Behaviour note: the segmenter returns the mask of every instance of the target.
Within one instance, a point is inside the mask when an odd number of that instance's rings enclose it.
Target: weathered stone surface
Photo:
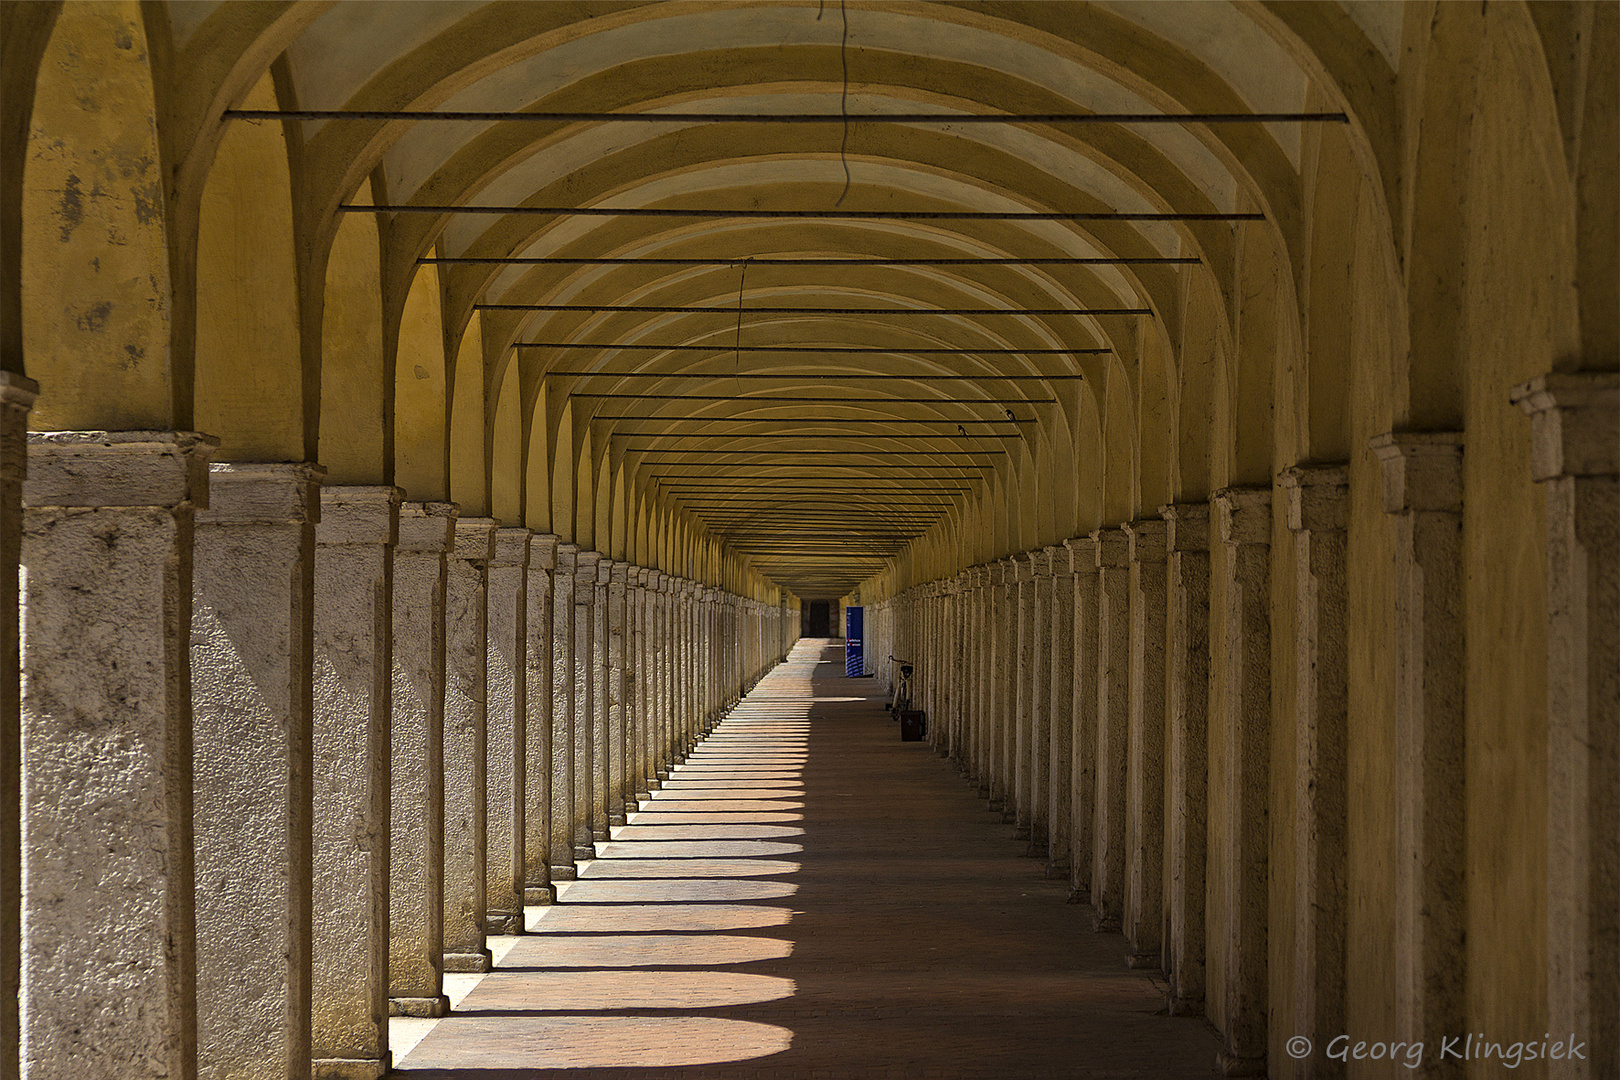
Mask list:
[[[575,597],[578,547],[563,542],[556,547],[553,601],[552,764],[552,802],[549,864],[552,881],[574,880],[576,873],[573,850],[573,838],[576,816],[574,799],[575,771]]]
[[[313,657],[313,731],[312,1050],[315,1080],[382,1076],[392,1063],[387,1047],[389,957],[390,745],[393,561],[401,493],[398,488],[343,486],[321,490],[321,519],[316,528]]]
[[[523,916],[527,693],[527,568],[531,533],[523,528],[501,528],[496,531],[494,556],[489,564],[486,739],[487,861],[485,922],[490,934],[522,934]]]
[[[280,1080],[308,1074],[311,1051],[312,682],[314,534],[323,469],[312,464],[237,464],[210,466],[210,509],[197,515],[191,642],[198,975],[197,980],[199,1076],[206,1080]]]
[[[207,463],[214,441],[190,433],[139,432],[65,442],[29,437],[30,475],[20,557],[25,574],[21,649],[26,679],[20,711],[26,747],[19,799],[24,876],[15,858],[3,860],[24,898],[21,919],[29,944],[24,963],[26,1055],[22,1063],[30,1080],[78,1080],[87,1075],[154,1080],[195,1076],[195,943],[193,918],[190,658],[187,648],[192,588],[192,525],[195,506],[206,503]],[[21,471],[12,437],[4,477],[12,495]],[[144,506],[127,501],[132,491],[175,501]],[[102,452],[113,462],[92,466],[87,460]]]
[[[412,502],[401,505],[394,563],[392,606],[392,684],[389,846],[388,990],[391,1014],[432,1017],[448,1012],[448,1000],[443,993],[445,821],[444,754],[447,560],[453,556],[457,507],[451,503]]]
[[[574,860],[594,858],[594,800],[593,795],[595,731],[594,720],[595,696],[595,586],[600,552],[582,551],[577,553],[573,600],[573,733],[572,850]]]
[[[608,645],[608,604],[609,582],[614,562],[602,556],[596,564],[596,575],[592,588],[592,660],[591,667],[592,705],[590,717],[592,735],[591,802],[591,834],[594,843],[608,839],[608,821],[615,797],[610,792],[608,780],[610,770],[609,759],[612,748],[609,732]]]
[[[1045,549],[1051,561],[1053,577],[1049,645],[1050,682],[1049,699],[1051,712],[1049,754],[1049,763],[1048,878],[1069,879],[1072,864],[1073,806],[1075,646],[1075,586],[1069,550],[1055,546]]]
[[[447,972],[480,972],[489,970],[491,956],[485,940],[486,874],[486,806],[485,802],[487,663],[487,598],[488,566],[494,555],[494,535],[499,523],[489,518],[462,518],[456,522],[454,556],[447,561],[445,620],[446,666],[444,729],[444,965]]]
[[[606,702],[608,738],[608,771],[604,807],[609,825],[623,825],[625,816],[626,778],[630,774],[629,761],[633,753],[633,737],[628,737],[628,720],[627,683],[630,664],[630,635],[628,625],[628,589],[630,572],[635,568],[620,560],[612,564],[607,585],[607,689]]]
[[[1097,574],[1097,632],[1095,658],[1097,673],[1094,838],[1091,897],[1097,930],[1119,930],[1125,901],[1126,794],[1130,685],[1130,650],[1128,538],[1121,528],[1094,531]]]
[[[1131,967],[1160,967],[1163,915],[1164,760],[1166,687],[1165,676],[1166,608],[1165,524],[1162,520],[1146,519],[1127,524],[1124,528],[1129,539],[1130,625],[1130,692],[1126,790],[1126,892],[1123,924]]]

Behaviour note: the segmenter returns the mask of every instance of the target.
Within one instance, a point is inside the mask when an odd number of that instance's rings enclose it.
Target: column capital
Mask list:
[[[1071,573],[1087,573],[1094,572],[1097,566],[1097,542],[1090,536],[1068,538],[1062,543],[1069,553],[1069,568]]]
[[[1616,437],[1616,415],[1620,410],[1620,371],[1551,373],[1515,387],[1509,396],[1532,420],[1531,468],[1533,480],[1542,481],[1564,476],[1612,476],[1620,471],[1620,441]]]
[[[494,551],[490,565],[494,567],[520,567],[527,565],[530,538],[531,534],[525,527],[499,527],[494,534]]]
[[[1462,432],[1390,432],[1371,438],[1370,445],[1382,465],[1384,508],[1387,513],[1410,511],[1460,512],[1462,507],[1462,458],[1464,438]]]
[[[1187,502],[1162,505],[1157,509],[1167,524],[1166,547],[1168,552],[1183,551],[1207,551],[1209,544],[1209,529],[1210,507],[1209,502]]]
[[[593,581],[596,573],[598,564],[601,559],[601,553],[591,550],[577,551],[575,558],[575,569],[578,574]]]
[[[555,570],[560,573],[572,573],[576,570],[579,551],[578,545],[570,543],[557,543],[555,550]]]
[[[382,546],[398,543],[398,516],[403,490],[392,486],[337,486],[320,488],[320,515],[316,535],[317,543],[324,547],[353,545]]]
[[[646,587],[655,592],[659,591],[663,576],[662,571],[655,569],[648,569],[645,573],[645,583]]]
[[[1129,539],[1129,556],[1132,562],[1163,562],[1167,553],[1167,523],[1161,519],[1141,519],[1126,524],[1122,527]]]
[[[1020,584],[1032,582],[1035,576],[1034,563],[1034,555],[1030,552],[1011,558],[1012,580]]]
[[[454,525],[454,553],[456,558],[466,561],[486,562],[493,558],[494,536],[498,523],[493,518],[459,518]]]
[[[1241,544],[1269,545],[1272,507],[1272,492],[1270,487],[1228,487],[1212,493],[1211,499],[1220,538],[1224,543]]]
[[[326,473],[324,466],[308,462],[268,463],[215,463],[209,465],[209,509],[198,513],[197,524],[264,525],[298,525],[319,523],[320,518],[319,486]]]
[[[628,585],[632,580],[637,569],[627,562],[617,561],[612,564],[609,581],[614,584]]]
[[[1122,526],[1095,530],[1090,536],[1095,545],[1095,564],[1098,569],[1111,568],[1121,568],[1128,565],[1128,538]]]
[[[1348,505],[1348,468],[1346,464],[1297,465],[1284,470],[1279,477],[1286,500],[1287,523],[1290,530],[1315,532],[1342,531],[1346,528]]]
[[[446,502],[401,502],[398,514],[397,550],[404,552],[443,554],[451,551],[454,545],[455,529],[459,513],[457,504]]]
[[[1039,577],[1051,577],[1053,570],[1053,549],[1049,548],[1033,549],[1029,554],[1029,566],[1033,575]]]
[[[209,487],[209,460],[218,447],[218,439],[194,432],[172,431],[28,432],[28,475],[23,484],[23,504],[28,507],[167,506],[207,509]],[[21,394],[19,388],[7,387],[10,393]]]
[[[600,556],[597,562],[597,575],[596,582],[599,584],[606,584],[610,582],[612,577],[612,571],[615,564],[614,561],[604,556]]]
[[[30,409],[37,399],[39,388],[36,382],[16,372],[0,371],[0,406],[24,410]]]
[[[560,539],[556,534],[544,533],[536,533],[531,535],[529,551],[529,564],[531,568],[551,571],[556,569],[558,548]]]

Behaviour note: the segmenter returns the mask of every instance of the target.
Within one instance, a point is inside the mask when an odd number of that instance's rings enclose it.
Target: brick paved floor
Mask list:
[[[610,1080],[801,1078],[1173,1078],[1210,1076],[1218,1043],[1203,1020],[1161,1016],[1162,987],[1125,965],[1122,938],[1093,932],[1087,910],[1066,904],[1066,883],[1043,880],[1043,863],[1020,857],[1025,845],[926,744],[901,742],[870,681],[842,678],[842,650],[807,640],[743,702],[599,852],[553,907],[529,909],[531,934],[499,942],[497,969],[477,982],[396,1064],[411,1080]]]

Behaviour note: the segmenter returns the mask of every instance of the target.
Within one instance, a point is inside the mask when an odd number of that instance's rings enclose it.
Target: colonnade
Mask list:
[[[398,487],[324,486],[319,465],[210,463],[214,440],[176,431],[29,434],[22,522],[9,518],[6,546],[23,564],[22,1037],[27,1076],[142,1075],[233,1077],[378,1077],[389,1068],[388,1016],[445,1014],[444,974],[489,968],[488,935],[523,933],[523,905],[544,904],[721,716],[785,655],[799,631],[796,606],[743,597],[666,570],[637,566],[492,518],[460,517],[454,503],[404,501]],[[21,450],[21,424],[9,425],[10,447]]]
[[[1435,1056],[1444,1038],[1485,1025],[1465,1002],[1467,907],[1464,605],[1461,601],[1463,478],[1460,434],[1394,433],[1371,440],[1382,475],[1382,519],[1393,554],[1391,611],[1355,606],[1350,469],[1338,464],[1289,467],[1268,487],[1226,487],[1205,500],[1161,506],[1157,515],[978,565],[867,605],[872,657],[903,656],[916,664],[912,698],[929,714],[929,741],[967,776],[1092,918],[1097,929],[1122,933],[1129,966],[1163,971],[1171,1014],[1207,1014],[1226,1039],[1221,1065],[1229,1076],[1341,1068],[1288,1062],[1279,1041],[1299,1034],[1320,1048],[1354,1026],[1353,940],[1387,939],[1391,961],[1361,993],[1393,1000],[1395,1031],[1428,1045],[1430,1071],[1452,1075]],[[1532,427],[1530,473],[1547,489],[1547,818],[1556,854],[1545,867],[1547,1024],[1566,1052],[1552,1075],[1597,1076],[1567,1054],[1573,1043],[1598,1063],[1615,1061],[1615,880],[1594,871],[1615,864],[1613,740],[1617,705],[1616,538],[1615,378],[1601,374],[1546,376],[1512,391]],[[1384,887],[1353,860],[1356,830],[1384,808],[1354,803],[1352,685],[1357,633],[1362,654],[1388,651],[1396,679],[1392,715],[1363,722],[1391,729],[1395,899],[1386,922],[1353,906]],[[890,664],[872,663],[881,687],[893,687]]]

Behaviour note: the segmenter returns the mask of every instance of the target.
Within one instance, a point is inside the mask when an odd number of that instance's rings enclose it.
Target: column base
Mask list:
[[[1076,905],[1085,905],[1089,906],[1091,902],[1090,894],[1088,889],[1072,889],[1066,901],[1067,904]]]
[[[644,779],[645,792],[638,793],[638,797],[645,795],[649,797],[651,792],[660,789],[662,778],[654,776]]]
[[[486,915],[486,934],[511,936],[524,934],[525,930],[523,913],[488,911]]]
[[[1166,1006],[1167,1014],[1171,1016],[1200,1016],[1204,1014],[1206,1004],[1204,998],[1200,997],[1195,998],[1181,997],[1171,991],[1166,993]]]
[[[312,1071],[313,1080],[378,1080],[388,1074],[392,1065],[392,1055],[385,1053],[381,1059],[317,1059],[313,1062]]]
[[[571,864],[553,865],[550,869],[550,876],[553,883],[564,881],[572,881],[577,880],[577,868]]]
[[[644,799],[650,798],[650,793],[643,792],[633,793],[632,798],[625,801],[624,806],[624,815],[627,816],[640,811],[640,801]],[[622,824],[626,823],[621,821]]]
[[[1048,846],[1044,838],[1035,837],[1031,837],[1030,842],[1025,852],[1025,857],[1044,859],[1048,856]]]
[[[610,818],[609,825],[592,829],[592,839],[593,843],[607,842],[610,838],[609,828],[612,823]],[[594,851],[591,857],[595,858]],[[621,820],[618,824],[624,824]]]
[[[400,1017],[431,1018],[439,1018],[450,1014],[450,1004],[446,996],[441,995],[434,997],[393,997],[389,999],[389,1015]]]
[[[1004,801],[999,797],[993,795],[981,794],[981,797],[988,798],[987,810],[991,812],[1002,812],[1004,805]]]
[[[656,780],[649,782],[649,786],[654,790],[657,790],[663,785],[661,784],[669,779],[669,773],[667,769],[660,769],[656,775]]]
[[[443,970],[447,973],[485,973],[492,969],[492,955],[487,949],[479,952],[465,953],[445,953],[443,957]]]
[[[1096,933],[1117,933],[1121,931],[1122,922],[1120,914],[1107,913],[1098,911],[1093,913],[1093,928]]]
[[[547,885],[527,886],[524,890],[524,906],[548,906],[556,903],[556,891],[554,885],[546,884]]]
[[[1221,1075],[1228,1077],[1266,1077],[1266,1061],[1264,1057],[1253,1057],[1241,1056],[1224,1051],[1217,1055],[1216,1063]]]
[[[1043,877],[1047,880],[1068,880],[1071,875],[1071,866],[1065,862],[1052,861],[1046,866]]]
[[[1132,952],[1127,954],[1126,961],[1127,967],[1134,969],[1160,969],[1162,962],[1161,952],[1153,951],[1151,952]]]
[[[588,861],[596,859],[597,857],[594,847],[578,847],[576,846],[574,850],[574,857],[576,861]]]
[[[623,809],[609,813],[608,829],[610,834],[613,829],[623,827],[626,823],[626,813]],[[610,837],[605,837],[602,839],[607,839]]]
[[[1015,809],[1008,808],[1003,803],[1002,814],[1002,820],[1004,824],[1011,824],[1015,826],[1013,834],[1013,839],[1029,839],[1029,829],[1027,825],[1017,825],[1017,813]]]

